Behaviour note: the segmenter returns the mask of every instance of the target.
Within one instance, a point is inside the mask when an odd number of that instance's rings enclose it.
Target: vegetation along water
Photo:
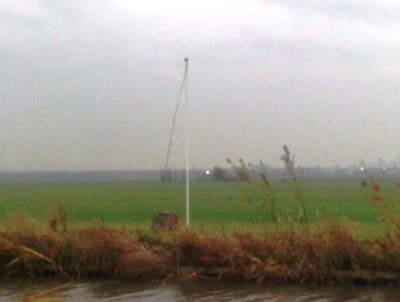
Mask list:
[[[58,276],[67,280],[75,280],[87,277],[101,277],[136,280],[215,280],[264,282],[393,284],[397,284],[400,279],[400,228],[398,222],[398,186],[394,180],[354,179],[298,180],[296,186],[286,181],[270,181],[262,179],[237,182],[194,182],[192,193],[192,229],[182,227],[175,233],[149,231],[152,214],[160,211],[176,212],[182,217],[184,211],[182,183],[135,182],[83,183],[4,183],[0,185],[0,210],[2,221],[0,236],[0,274],[4,276]],[[309,219],[304,219],[305,210]],[[301,197],[304,204],[298,204]]]

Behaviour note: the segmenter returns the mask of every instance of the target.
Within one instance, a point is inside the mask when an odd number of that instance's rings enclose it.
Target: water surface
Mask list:
[[[18,279],[3,282],[0,288],[0,301],[141,301],[145,302],[156,301],[170,302],[191,301],[241,302],[278,301],[400,301],[400,289],[394,287],[342,286],[325,286],[267,285],[239,283],[143,283],[120,281],[84,281],[72,283],[67,283],[51,279]]]

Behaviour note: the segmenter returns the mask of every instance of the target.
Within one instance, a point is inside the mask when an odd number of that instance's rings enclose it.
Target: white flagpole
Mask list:
[[[185,81],[185,85],[184,89],[185,95],[185,133],[186,138],[185,141],[185,153],[186,161],[185,159],[186,173],[186,226],[189,227],[190,225],[190,194],[189,188],[190,190],[189,177],[189,122],[188,89],[188,68],[189,62],[188,58],[184,58],[185,66],[185,76],[184,74]]]

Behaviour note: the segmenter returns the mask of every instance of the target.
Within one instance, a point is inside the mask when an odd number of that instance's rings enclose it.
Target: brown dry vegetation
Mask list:
[[[294,282],[307,283],[366,282],[400,282],[400,231],[393,232],[381,238],[362,240],[356,240],[346,228],[337,223],[326,224],[314,231],[275,230],[263,236],[256,236],[246,233],[237,233],[231,236],[212,236],[185,230],[175,233],[164,234],[135,231],[128,231],[105,228],[101,226],[87,229],[57,233],[52,231],[44,231],[38,228],[4,231],[0,231],[0,276],[23,275],[53,275],[71,279],[86,277],[98,277],[152,280],[178,279],[183,280],[193,279],[240,280],[256,282]]]

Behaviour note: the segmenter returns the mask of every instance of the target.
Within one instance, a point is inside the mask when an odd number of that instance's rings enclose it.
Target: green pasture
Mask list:
[[[167,183],[155,182],[124,182],[40,183],[16,183],[0,183],[0,216],[5,222],[10,213],[22,212],[39,221],[47,221],[55,213],[57,206],[61,204],[65,210],[71,227],[78,227],[100,222],[112,226],[149,228],[153,214],[157,212],[177,212],[180,216],[183,224],[185,211],[184,194],[184,183],[172,182]],[[191,219],[195,228],[208,230],[243,229],[262,228],[272,224],[268,211],[260,197],[256,184],[244,182],[210,182],[198,181],[191,183]],[[357,229],[367,229],[373,231],[383,227],[376,212],[376,207],[371,200],[369,190],[361,188],[360,179],[331,179],[309,180],[305,179],[299,182],[306,205],[309,218],[312,223],[323,220],[346,220]],[[276,207],[280,217],[284,222],[289,208],[294,220],[298,219],[299,203],[294,197],[293,190],[286,182],[276,180],[271,183],[276,197]],[[384,179],[378,180],[384,200],[388,203],[390,212],[397,216],[400,209],[400,192],[396,185],[396,180]]]

